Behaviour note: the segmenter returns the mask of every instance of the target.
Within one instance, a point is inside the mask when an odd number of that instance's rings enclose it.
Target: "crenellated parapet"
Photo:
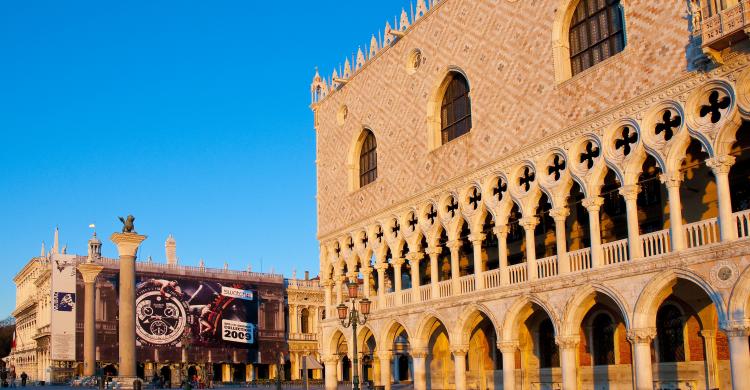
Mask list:
[[[355,54],[344,60],[343,67],[339,65],[338,69],[333,70],[330,78],[320,77],[317,67],[311,85],[311,104],[315,104],[323,100],[330,94],[341,88],[372,60],[404,37],[417,22],[424,18],[446,0],[416,0],[416,7],[413,2],[408,13],[404,8],[399,16],[394,17],[393,21],[386,21],[383,31],[372,35],[369,44],[365,46],[365,50],[360,46]]]

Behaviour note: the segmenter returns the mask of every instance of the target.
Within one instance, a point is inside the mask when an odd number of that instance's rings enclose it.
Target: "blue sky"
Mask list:
[[[129,1],[125,2],[8,0],[0,3],[0,261],[6,269],[0,278],[0,317],[13,311],[13,276],[32,257],[39,253],[42,240],[50,246],[55,225],[60,227],[61,244],[68,244],[69,253],[85,253],[90,223],[95,223],[104,243],[104,256],[117,256],[108,235],[121,227],[117,215],[135,214],[137,231],[148,235],[140,254],[164,262],[164,240],[170,232],[175,235],[180,262],[194,265],[203,257],[208,266],[221,267],[226,261],[234,268],[272,269],[290,276],[292,269],[316,271],[318,263],[315,196],[315,136],[311,121],[309,85],[316,65],[327,75],[375,34],[409,3],[399,0],[368,2],[338,1]]]

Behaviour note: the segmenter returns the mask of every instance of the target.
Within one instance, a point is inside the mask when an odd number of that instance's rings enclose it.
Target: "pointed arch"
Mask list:
[[[388,322],[386,326],[382,328],[382,333],[379,340],[376,339],[377,344],[379,349],[381,348],[385,350],[390,349],[393,344],[395,339],[402,333],[406,333],[407,338],[411,341],[412,339],[412,331],[407,328],[403,323],[393,319]]]
[[[729,320],[733,322],[744,322],[750,320],[750,293],[750,265],[743,271],[733,288],[729,300]]]
[[[561,335],[573,335],[577,334],[581,323],[588,312],[595,304],[594,299],[597,294],[602,294],[614,302],[620,313],[625,323],[626,329],[630,329],[630,309],[624,298],[615,290],[607,286],[598,283],[586,285],[580,288],[567,302],[561,328]]]
[[[658,274],[653,277],[642,291],[636,303],[632,317],[632,327],[636,329],[647,328],[654,328],[656,324],[656,317],[657,311],[660,305],[670,294],[670,288],[674,286],[679,280],[684,280],[702,289],[711,300],[715,308],[718,318],[719,324],[725,324],[727,319],[726,310],[721,295],[716,291],[701,277],[690,270],[680,269],[669,269]]]
[[[533,311],[533,306],[536,305],[544,311],[550,319],[554,327],[555,335],[560,335],[560,321],[556,312],[543,300],[539,297],[533,294],[529,294],[519,297],[507,310],[500,334],[502,340],[507,341],[518,340],[518,324],[521,318],[529,316]]]
[[[475,303],[473,303],[465,308],[458,318],[458,320],[453,333],[456,339],[456,344],[461,345],[467,345],[469,342],[469,337],[473,327],[481,320],[484,315],[491,323],[494,329],[499,330],[501,324],[490,309],[484,305]]]
[[[442,324],[446,331],[449,341],[452,342],[453,338],[448,326],[449,323],[445,321],[443,317],[434,311],[431,310],[424,313],[416,329],[415,336],[412,342],[415,347],[423,348],[427,347],[428,342],[432,332],[437,324]]]

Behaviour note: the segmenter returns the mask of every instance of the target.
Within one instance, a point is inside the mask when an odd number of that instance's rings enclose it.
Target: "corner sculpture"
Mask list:
[[[134,229],[134,223],[135,217],[131,215],[128,215],[127,218],[119,217],[118,216],[119,220],[123,223],[122,233],[136,233]]]

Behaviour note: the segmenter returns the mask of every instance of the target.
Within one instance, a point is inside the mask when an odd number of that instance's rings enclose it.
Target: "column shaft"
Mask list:
[[[466,351],[453,351],[454,360],[455,376],[455,386],[456,390],[466,390]]]
[[[336,390],[338,386],[337,375],[337,358],[328,358],[324,360],[325,374],[325,390]]]
[[[554,218],[555,226],[556,247],[556,251],[558,266],[558,270],[559,274],[565,274],[570,272],[570,264],[568,260],[567,251],[566,226],[566,221],[569,214],[567,207],[558,207],[560,208],[555,208],[550,211],[550,215]]]
[[[684,249],[686,245],[684,238],[684,234],[682,222],[682,210],[680,192],[679,186],[681,182],[680,173],[678,173],[667,175],[662,175],[660,179],[666,185],[668,193],[670,228],[670,232],[672,251],[678,251]]]
[[[420,285],[419,268],[419,262],[423,254],[417,252],[409,254],[409,259],[411,270],[411,280],[412,286],[413,302],[420,302],[420,293],[419,289]]]
[[[484,289],[484,280],[483,276],[484,270],[484,265],[482,257],[482,243],[485,238],[485,235],[480,233],[481,234],[471,234],[470,239],[472,243],[473,249],[473,258],[475,281],[475,289],[478,290]]]
[[[651,343],[656,333],[655,329],[633,329],[628,332],[628,338],[632,346],[633,354],[633,361],[632,368],[634,372],[635,390],[653,390],[653,378],[651,356]]]
[[[390,353],[386,354],[379,354],[381,377],[381,385],[384,386],[385,390],[391,390],[392,385],[391,370],[391,361],[392,357]]]
[[[600,267],[604,265],[603,253],[601,246],[600,208],[603,203],[603,199],[599,197],[585,198],[582,204],[587,208],[589,216],[590,238],[590,248],[592,268]]]
[[[626,214],[628,234],[628,242],[629,258],[631,261],[642,257],[642,245],[640,241],[639,225],[638,218],[637,198],[640,188],[637,184],[622,186],[619,190],[620,194],[624,197],[626,206]]]
[[[91,376],[95,375],[96,367],[96,340],[95,301],[95,284],[93,281],[84,283],[84,298],[85,302],[84,309],[84,376]]]
[[[494,232],[496,234],[498,241],[498,252],[500,275],[500,279],[501,285],[505,285],[509,284],[508,266],[507,251],[507,240],[508,228],[506,224],[502,226],[496,226]]]
[[[727,332],[729,344],[730,360],[732,383],[732,389],[750,389],[750,375],[747,373],[750,368],[750,349],[748,345],[748,331],[744,329],[740,331],[731,331]]]
[[[412,355],[414,374],[414,390],[427,390],[426,369],[426,353],[416,353]]]
[[[401,273],[404,260],[400,258],[395,258],[392,264],[394,268],[394,288],[396,292],[400,292],[402,289],[402,277]]]
[[[503,381],[503,389],[515,389],[515,372],[516,362],[515,358],[516,350],[515,346],[511,348],[504,348],[501,350],[502,354],[503,367],[502,371]]]
[[[451,269],[452,291],[452,295],[456,295],[460,294],[460,287],[459,282],[460,274],[459,261],[460,253],[461,241],[455,240],[448,243],[450,249],[451,259]]]
[[[560,344],[560,348],[561,366],[563,386],[563,390],[576,390],[578,386],[576,354],[578,343],[572,338]]]
[[[440,252],[439,246],[438,248],[429,248],[428,252],[430,259],[430,277],[431,291],[432,299],[439,298],[439,288],[438,286],[439,280],[438,259]]]
[[[525,231],[525,247],[527,267],[527,276],[528,280],[535,280],[538,278],[538,274],[535,249],[535,236],[534,231],[539,219],[535,217],[523,217],[520,222]]]
[[[711,168],[715,176],[717,188],[718,206],[719,211],[718,219],[720,234],[722,241],[731,241],[737,239],[737,228],[732,214],[731,199],[731,195],[728,176],[730,170],[735,161],[735,157],[731,156],[721,156],[712,158],[706,160],[707,166]]]
[[[378,306],[381,308],[385,307],[385,264],[380,264],[382,265],[378,265],[376,269],[378,274],[378,288],[377,292],[378,302]]]
[[[131,378],[136,376],[136,342],[135,337],[136,333],[135,320],[136,322],[135,307],[135,283],[136,279],[135,270],[135,256],[129,255],[120,255],[119,284],[119,327],[118,331],[119,351],[119,368],[118,373],[120,377]]]

